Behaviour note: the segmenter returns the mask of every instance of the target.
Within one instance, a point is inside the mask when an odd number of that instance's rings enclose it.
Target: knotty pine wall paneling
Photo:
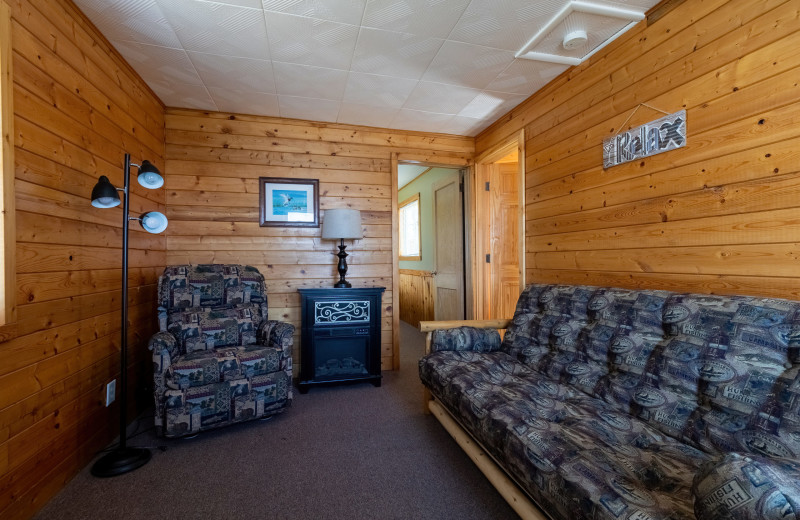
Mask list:
[[[36,511],[118,434],[119,400],[106,409],[104,405],[104,385],[119,376],[122,208],[101,210],[90,206],[89,195],[100,174],[121,188],[124,153],[130,152],[135,163],[147,158],[164,171],[164,106],[69,0],[4,0],[10,5],[13,78],[14,88],[17,320],[0,330],[0,519],[28,518]],[[156,329],[156,281],[166,262],[166,237],[139,232],[131,223],[129,290],[129,418],[151,402],[152,368],[145,342]],[[147,190],[132,182],[131,213],[165,209],[165,190]]]
[[[470,138],[265,117],[215,113],[169,108],[166,115],[167,215],[171,224],[167,231],[167,264],[214,262],[252,264],[266,276],[271,318],[284,320],[296,325],[294,363],[299,369],[300,315],[298,288],[331,287],[338,278],[336,271],[336,241],[320,240],[321,228],[259,227],[259,176],[320,179],[320,219],[328,208],[361,209],[365,238],[348,243],[348,279],[354,287],[383,286],[382,369],[393,369],[394,341],[394,291],[392,202],[397,196],[392,179],[392,157],[414,157],[431,162],[469,164],[474,152],[474,139]]]
[[[406,269],[399,269],[400,309],[400,319],[418,328],[420,321],[429,321],[434,320],[434,293],[433,274],[429,271]]]
[[[711,0],[662,3],[646,20],[580,66],[569,70],[475,138],[477,153],[496,145],[523,127],[526,135],[526,281],[663,288],[679,291],[752,294],[800,299],[800,221],[798,217],[800,153],[800,52],[800,5],[794,0]],[[641,102],[668,112],[687,109],[688,141],[684,148],[603,170],[601,141],[621,131],[622,124]],[[625,128],[658,118],[661,114],[642,106]]]

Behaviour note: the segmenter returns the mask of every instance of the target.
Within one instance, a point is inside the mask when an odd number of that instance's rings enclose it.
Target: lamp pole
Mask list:
[[[130,169],[131,165],[130,155],[126,153],[124,163],[124,188],[116,191],[123,191],[123,222],[121,320],[120,369],[120,386],[119,443],[117,447],[96,461],[91,470],[92,475],[99,477],[110,477],[120,475],[134,470],[144,465],[150,460],[151,456],[149,449],[143,448],[127,448],[127,382],[128,290],[128,256],[129,234],[129,221],[138,219],[131,219],[129,215]]]
[[[120,379],[121,395],[124,396],[120,403],[120,440],[119,449],[123,451],[127,449],[127,349],[128,327],[128,262],[129,228],[129,200],[130,178],[130,154],[126,153],[124,160],[123,238],[122,257],[122,281],[121,340],[121,372]]]

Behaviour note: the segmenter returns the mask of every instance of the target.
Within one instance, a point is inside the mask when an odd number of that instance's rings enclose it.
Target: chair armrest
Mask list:
[[[499,349],[500,343],[499,329],[506,329],[512,322],[508,319],[497,319],[493,320],[461,320],[439,321],[420,321],[419,328],[421,332],[427,332],[425,350],[425,355],[442,350],[460,350],[489,351]],[[496,347],[488,349],[484,347],[486,339],[491,335],[490,343],[494,346],[494,335],[497,342]],[[463,341],[464,336],[471,337],[467,341],[469,346],[465,343],[462,348],[455,348],[455,344]],[[471,330],[470,332],[462,333],[449,331],[462,328]],[[483,341],[479,341],[483,335],[489,335]],[[473,347],[473,340],[478,340],[477,344]]]
[[[156,374],[164,374],[171,364],[171,361],[175,359],[179,354],[179,350],[176,338],[170,332],[157,332],[151,338],[148,344],[148,348],[153,354],[154,370]]]
[[[294,326],[288,323],[275,320],[266,320],[260,324],[258,332],[258,339],[259,343],[271,347],[281,349],[283,359],[291,359],[292,354]]]
[[[800,463],[794,460],[779,458],[769,458],[745,453],[728,453],[703,465],[695,476],[692,488],[696,518],[753,520],[765,518],[795,518],[794,514],[785,516],[789,513],[800,511]]]

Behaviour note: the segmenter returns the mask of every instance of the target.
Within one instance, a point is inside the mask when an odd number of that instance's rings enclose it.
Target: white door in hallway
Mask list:
[[[435,235],[434,240],[434,310],[435,320],[457,320],[464,319],[464,268],[462,199],[460,189],[461,173],[454,169],[453,174],[433,185],[433,210]]]

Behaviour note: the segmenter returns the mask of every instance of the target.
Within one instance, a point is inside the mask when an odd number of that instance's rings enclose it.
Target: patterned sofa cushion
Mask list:
[[[555,382],[503,353],[467,352],[436,352],[420,361],[420,376],[440,400],[534,499],[560,518],[580,519],[659,518],[678,520],[692,518],[691,477],[708,455],[667,436],[643,422],[615,410],[610,404],[576,390],[568,384]]]
[[[251,303],[239,305],[229,308],[191,308],[178,312],[171,313],[168,318],[167,331],[177,338],[181,353],[191,353],[195,351],[212,349],[220,347],[248,345],[257,343],[257,333],[260,325],[264,319],[260,313],[259,304]]]
[[[281,353],[277,348],[254,346],[248,346],[196,351],[180,357],[171,364],[166,373],[165,383],[168,388],[177,389],[183,389],[202,386],[213,383],[228,382],[244,378],[248,379],[279,370]]]
[[[782,459],[769,459],[757,456],[743,456],[737,453],[730,453],[719,459],[705,463],[694,479],[693,491],[696,498],[694,507],[697,518],[754,520],[769,519],[800,519],[800,464],[796,460]]]

